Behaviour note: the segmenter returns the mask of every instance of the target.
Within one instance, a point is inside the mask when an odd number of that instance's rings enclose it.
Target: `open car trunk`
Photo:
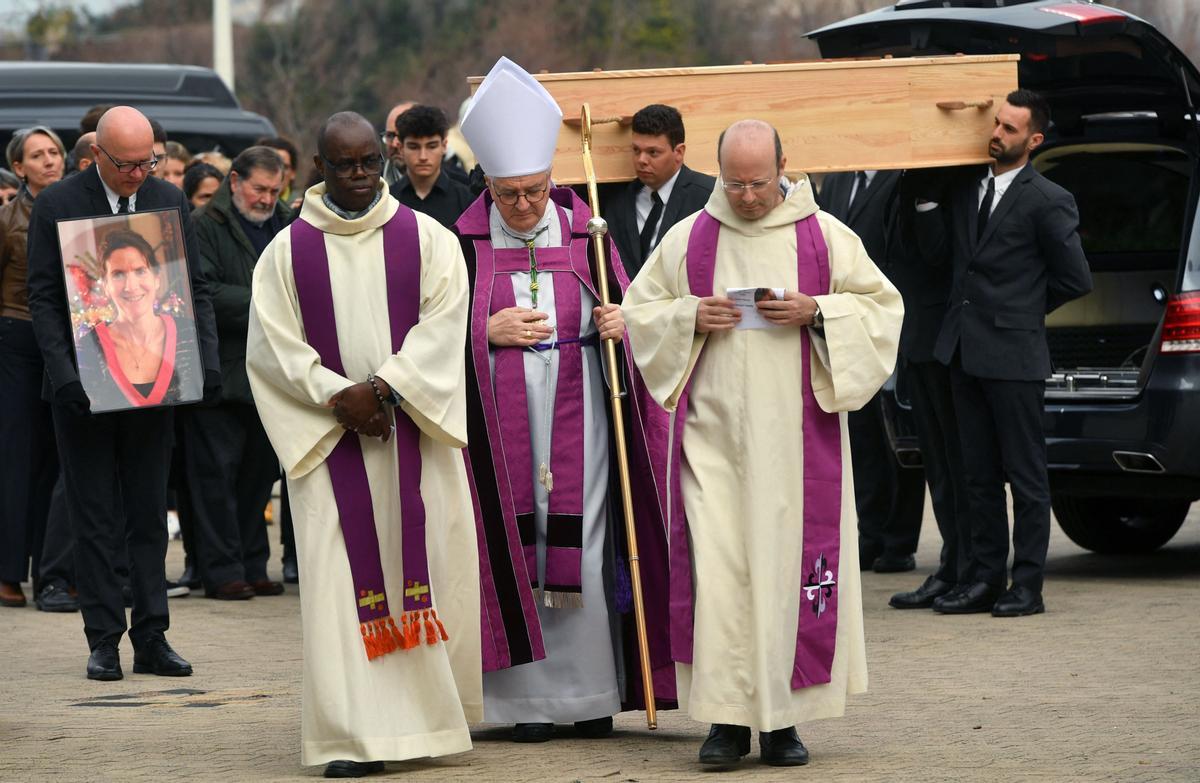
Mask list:
[[[1080,235],[1094,278],[1094,291],[1047,316],[1047,334],[1054,370],[1047,387],[1047,399],[1127,399],[1137,396],[1152,371],[1167,299],[1177,290],[1189,237],[1190,204],[1196,191],[1191,179],[1199,158],[1195,103],[1200,100],[1200,75],[1183,54],[1151,25],[1118,9],[1070,0],[900,0],[893,6],[853,17],[810,33],[826,57],[1020,53],[1019,84],[1042,93],[1051,104],[1053,125],[1033,162],[1039,171],[1074,194],[1080,211]]]

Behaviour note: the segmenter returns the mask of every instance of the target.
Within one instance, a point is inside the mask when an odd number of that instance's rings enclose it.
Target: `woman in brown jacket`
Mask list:
[[[51,129],[40,126],[16,131],[6,150],[9,167],[24,183],[16,198],[0,208],[0,444],[4,444],[0,454],[0,606],[21,607],[27,603],[20,584],[28,577],[31,563],[36,576],[50,496],[59,469],[49,407],[41,398],[44,369],[31,324],[26,283],[26,241],[33,200],[46,187],[63,178],[66,151],[59,137]]]

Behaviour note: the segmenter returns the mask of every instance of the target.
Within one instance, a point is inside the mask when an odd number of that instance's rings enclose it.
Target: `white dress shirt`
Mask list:
[[[644,185],[639,191],[635,200],[635,206],[638,235],[643,229],[652,207],[652,189]],[[664,206],[650,243],[651,249],[657,245],[663,216],[674,185],[682,168],[682,166],[672,177],[657,190],[658,195]]]
[[[999,175],[994,176],[995,183],[994,196],[992,200],[989,216],[994,213],[996,207],[1006,191],[1014,180],[1017,174],[1021,171],[1021,166]],[[981,206],[986,193],[989,179],[994,178],[990,168],[978,184],[977,207]]]
[[[117,214],[120,196],[108,186],[101,176],[100,180],[104,189],[112,213]],[[128,197],[128,211],[131,213],[135,211],[137,192]]]

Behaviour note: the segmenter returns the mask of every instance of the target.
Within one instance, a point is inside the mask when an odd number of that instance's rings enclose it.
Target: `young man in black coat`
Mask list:
[[[191,665],[174,652],[164,637],[169,624],[165,579],[167,478],[173,440],[173,408],[153,407],[93,415],[77,368],[56,221],[176,207],[179,211],[189,260],[196,332],[204,378],[204,399],[211,402],[219,397],[221,384],[216,332],[209,292],[198,274],[198,254],[185,197],[177,187],[149,175],[158,162],[153,153],[153,133],[149,121],[134,108],[123,106],[110,109],[100,121],[93,150],[95,165],[46,189],[35,202],[28,238],[29,302],[35,334],[47,369],[43,395],[50,401],[66,492],[68,513],[76,542],[76,580],[90,653],[86,672],[90,679],[113,680],[123,677],[117,646],[127,628],[120,579],[114,567],[123,546],[128,548],[133,605],[129,634],[134,650],[134,671],[173,676],[191,675]]]
[[[715,178],[692,170],[684,165],[685,131],[681,115],[674,107],[654,103],[638,111],[632,119],[632,151],[637,180],[620,187],[603,213],[609,224],[609,229],[630,279],[636,275],[660,240],[675,223],[703,208],[715,187]]]
[[[945,613],[991,612],[994,616],[1018,616],[1043,612],[1043,573],[1050,531],[1050,495],[1043,425],[1045,380],[1053,370],[1045,330],[1045,314],[1092,289],[1090,270],[1078,236],[1078,212],[1073,195],[1039,174],[1029,162],[1031,153],[1042,144],[1049,121],[1049,106],[1039,94],[1017,89],[998,108],[988,149],[994,162],[984,171],[974,170],[948,193],[947,204],[918,204],[918,232],[926,238],[929,258],[946,260],[953,265],[949,306],[935,346],[935,357],[950,367],[972,522],[972,556],[968,583],[932,602],[934,610]],[[1011,484],[1014,508],[1012,584],[1005,592],[1009,533],[1004,480]]]

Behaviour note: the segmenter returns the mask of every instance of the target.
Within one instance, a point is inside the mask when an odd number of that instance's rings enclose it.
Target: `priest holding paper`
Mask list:
[[[550,172],[563,113],[543,87],[516,64],[503,57],[479,86],[461,126],[487,177],[488,187],[456,223],[472,288],[467,348],[469,451],[481,514],[480,550],[484,608],[484,720],[515,724],[514,741],[537,742],[551,739],[555,724],[573,723],[577,736],[606,737],[616,711],[643,703],[636,657],[629,655],[629,579],[618,493],[610,492],[612,444],[599,341],[623,338],[624,326],[619,305],[600,306],[594,278],[595,259],[587,231],[590,210],[570,189],[553,187]],[[624,374],[630,386],[631,465],[638,482],[634,509],[650,626],[659,632],[649,645],[656,695],[673,700],[674,686],[667,639],[666,538],[646,444],[648,429],[630,360]],[[607,274],[624,290],[629,283],[610,242]]]
[[[357,777],[384,770],[384,761],[457,753],[472,748],[467,723],[482,718],[479,583],[474,512],[462,451],[466,438],[463,353],[468,289],[461,253],[453,235],[432,219],[395,202],[380,177],[384,161],[373,126],[357,113],[333,114],[319,133],[315,166],[325,179],[307,191],[300,217],[271,241],[255,268],[246,365],[258,412],[287,476],[302,581],[301,605],[304,634],[302,764],[326,764],[325,777]]]
[[[867,680],[852,477],[845,414],[864,405],[893,371],[903,311],[900,295],[871,261],[856,234],[817,208],[808,180],[791,183],[782,174],[785,162],[778,134],[765,122],[743,119],[723,133],[718,152],[721,178],[705,209],[677,224],[665,237],[626,294],[624,314],[635,359],[652,394],[674,417],[669,469],[671,652],[676,663],[679,701],[694,719],[714,724],[699,754],[702,763],[728,767],[750,752],[751,730],[758,730],[762,762],[780,767],[805,764],[809,754],[794,729],[797,722],[843,715],[847,694],[865,692]],[[765,322],[765,328],[743,328],[749,307]]]

